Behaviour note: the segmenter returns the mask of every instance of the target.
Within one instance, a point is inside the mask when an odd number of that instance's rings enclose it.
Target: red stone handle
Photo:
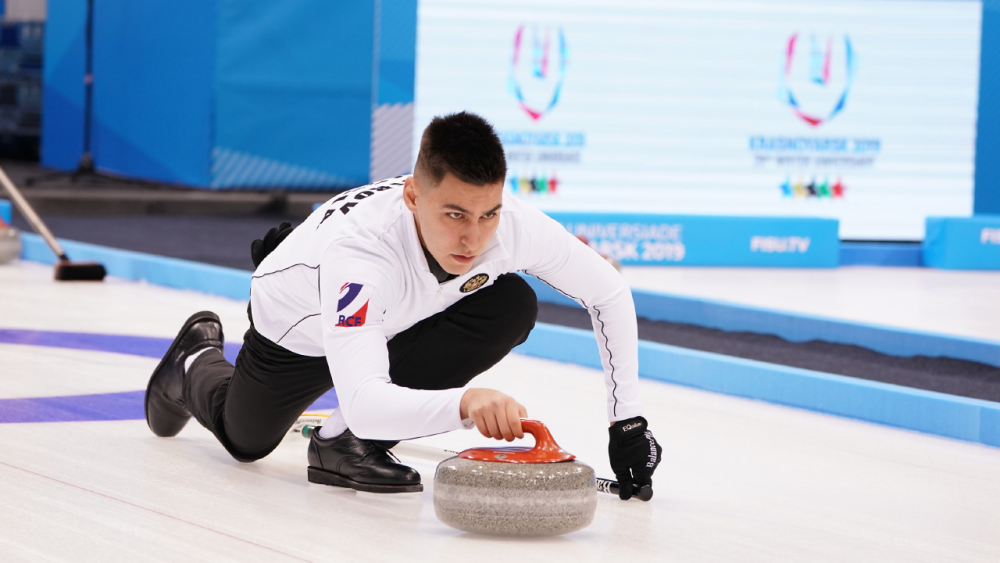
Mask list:
[[[521,419],[522,430],[535,438],[535,445],[531,448],[516,447],[502,448],[477,448],[465,450],[458,456],[469,460],[511,463],[551,463],[572,460],[575,456],[565,451],[558,445],[545,425],[539,421],[528,419]]]
[[[521,427],[524,432],[533,436],[535,440],[535,446],[529,451],[537,455],[550,455],[562,453],[562,450],[556,442],[547,427],[540,421],[528,419],[521,419]]]

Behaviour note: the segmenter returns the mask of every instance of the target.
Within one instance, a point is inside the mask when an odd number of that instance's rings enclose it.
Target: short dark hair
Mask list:
[[[479,186],[504,182],[506,175],[506,162],[502,143],[490,123],[476,113],[463,112],[434,117],[423,133],[414,172],[427,173],[436,185],[442,181],[446,174],[450,173],[463,182]]]

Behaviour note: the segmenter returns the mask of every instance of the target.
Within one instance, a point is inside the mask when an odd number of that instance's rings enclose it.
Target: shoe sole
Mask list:
[[[362,483],[355,481],[324,469],[308,466],[308,481],[314,483],[319,484],[353,489],[358,491],[376,493],[400,493],[423,492],[423,484],[407,485],[385,485]]]
[[[151,386],[156,375],[164,365],[167,360],[175,351],[184,333],[192,326],[198,322],[209,320],[217,322],[221,324],[220,318],[214,313],[207,311],[202,311],[193,315],[187,319],[178,333],[174,340],[153,372],[148,383],[144,399],[144,415],[146,419],[148,427],[152,430],[149,420],[148,410]]]

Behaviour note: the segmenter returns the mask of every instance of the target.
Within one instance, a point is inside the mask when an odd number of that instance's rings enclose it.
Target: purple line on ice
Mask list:
[[[125,392],[66,396],[0,399],[0,423],[88,421],[144,419],[144,390]],[[119,353],[152,358],[161,358],[168,348],[173,339],[134,336],[13,329],[0,329],[0,343],[51,347]],[[313,404],[309,409],[330,409],[339,406],[335,392],[331,389]],[[225,355],[230,362],[234,362],[241,344],[226,344]]]

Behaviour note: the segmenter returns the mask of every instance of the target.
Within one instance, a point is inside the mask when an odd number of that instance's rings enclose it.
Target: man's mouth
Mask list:
[[[451,254],[452,258],[458,262],[462,264],[467,264],[471,263],[475,260],[476,256],[475,255],[471,255]]]

